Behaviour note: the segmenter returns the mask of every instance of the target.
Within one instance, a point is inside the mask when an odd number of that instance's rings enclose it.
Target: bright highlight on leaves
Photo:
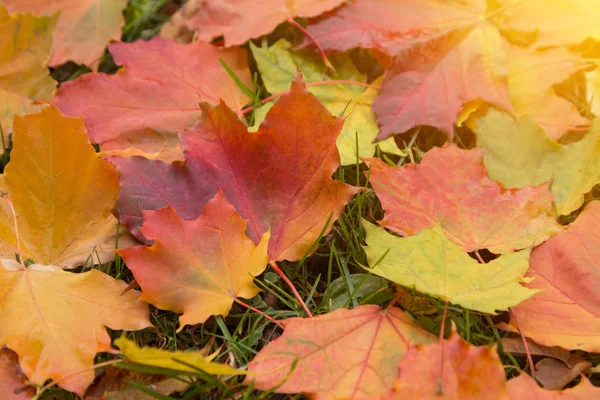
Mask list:
[[[222,35],[226,46],[241,45],[248,40],[269,33],[289,18],[303,17],[307,18],[317,16],[342,4],[346,0],[209,0],[200,1],[189,1],[173,18],[178,19],[183,19],[187,27],[192,30],[197,30],[197,36],[199,40],[209,42]]]
[[[314,86],[307,89],[334,115],[344,117],[344,125],[336,142],[342,165],[354,165],[358,160],[356,152],[357,144],[359,157],[370,157],[374,155],[376,146],[372,143],[379,132],[371,106],[382,79],[377,79],[372,88],[365,88],[361,86],[344,84]],[[321,58],[313,52],[292,52],[290,43],[282,39],[269,47],[258,47],[250,42],[250,47],[265,86],[270,93],[277,93],[288,90],[299,68],[306,83],[333,80],[350,80],[360,82],[366,82],[365,76],[358,71],[349,55],[345,54],[334,54],[329,56],[336,73],[327,72]],[[383,152],[401,155],[402,153],[396,145],[394,139],[390,138],[377,143]],[[257,110],[257,114],[262,117],[273,103],[269,103]],[[254,124],[258,127],[263,118],[256,118]]]
[[[118,222],[110,212],[118,197],[118,174],[111,164],[99,158],[87,139],[82,120],[63,116],[55,106],[49,106],[37,114],[16,118],[11,159],[0,181],[0,190],[8,193],[14,205],[24,259],[32,259],[43,265],[54,265],[65,268],[72,268],[82,264],[93,254],[94,260],[104,262],[114,259],[115,236]],[[17,248],[13,217],[5,199],[0,204],[2,211],[0,215],[0,257],[13,259]],[[121,240],[121,247],[127,246]]]
[[[0,40],[0,104],[0,125],[4,133],[4,143],[8,145],[8,134],[12,132],[13,120],[14,116],[38,111],[43,107],[35,102],[51,101],[57,83],[49,76],[47,66],[52,42],[51,35],[57,20],[57,16],[45,17],[36,17],[29,14],[18,14],[10,15],[0,3],[0,29],[2,33]],[[0,152],[4,152],[4,148],[0,145]]]
[[[552,141],[531,117],[524,117],[514,120],[509,116],[495,110],[490,110],[487,115],[478,122],[477,146],[484,149],[484,163],[490,177],[508,188],[519,188],[538,185],[551,181],[550,189],[555,198],[555,206],[559,214],[566,215],[579,208],[583,202],[583,195],[591,190],[594,185],[600,182],[600,122],[595,120],[588,133],[579,141],[565,145]]]
[[[441,228],[437,225],[431,229],[424,229],[417,235],[405,238],[400,238],[387,233],[385,229],[363,220],[363,225],[365,229],[367,246],[364,247],[372,273],[386,278],[403,286],[414,288],[418,291],[464,307],[476,311],[492,314],[516,305],[534,295],[536,291],[527,289],[519,284],[528,267],[529,250],[506,254],[487,264],[480,264],[447,238]]]
[[[121,350],[123,354],[129,361],[140,364],[181,371],[195,372],[199,369],[209,374],[215,375],[220,374],[234,375],[239,374],[246,374],[246,371],[232,368],[226,364],[215,363],[211,361],[213,357],[207,356],[204,351],[178,351],[172,352],[155,348],[145,347],[141,348],[136,345],[136,343],[123,336],[114,341],[114,344]],[[184,364],[192,365],[194,368],[190,367]]]
[[[410,164],[400,167],[392,167],[378,159],[370,159],[370,181],[386,213],[381,225],[403,235],[412,235],[439,223],[446,236],[467,252],[486,248],[495,253],[505,253],[539,244],[561,229],[553,217],[552,204],[553,197],[549,191],[548,184],[520,189],[505,189],[499,184],[488,178],[483,163],[483,152],[479,150],[462,150],[454,146],[443,148],[435,148],[427,152],[420,164]]]
[[[133,273],[143,292],[142,299],[162,309],[183,313],[179,318],[181,331],[185,325],[203,323],[212,315],[227,315],[234,300],[239,297],[252,298],[260,291],[253,283],[253,277],[264,271],[268,261],[267,254],[268,232],[256,247],[244,234],[246,224],[219,191],[214,198],[207,203],[197,220],[182,220],[171,207],[144,212],[144,225],[140,228],[145,237],[155,241],[151,247],[141,246],[118,251]]]
[[[77,63],[91,65],[98,64],[109,41],[120,39],[121,28],[124,24],[122,13],[127,4],[127,0],[79,0],[75,1],[69,0],[0,0],[12,12],[31,13],[37,15],[52,15],[60,12],[60,17],[54,33],[52,46],[53,52],[49,65],[56,66],[72,60]]]
[[[379,306],[365,305],[350,310],[340,309],[311,319],[293,318],[285,320],[286,328],[282,336],[267,345],[250,363],[248,368],[251,375],[247,378],[257,389],[264,390],[274,389],[279,393],[305,393],[320,398],[363,398],[380,396],[391,389],[398,377],[398,364],[410,345],[435,343],[436,337],[418,327],[408,315],[396,308],[382,310]]]
[[[58,385],[81,396],[94,377],[93,363],[96,352],[111,352],[110,338],[104,328],[132,330],[138,330],[150,326],[148,306],[139,300],[140,293],[134,290],[123,293],[127,286],[125,282],[116,280],[100,271],[93,269],[83,273],[73,274],[54,266],[31,265],[27,268],[12,260],[2,260],[0,269],[0,341],[18,354],[21,367],[31,382],[41,385],[48,379],[60,380]]]
[[[600,295],[597,289],[600,284],[600,271],[597,264],[600,259],[600,202],[594,201],[587,206],[574,223],[570,225],[566,231],[558,234],[533,250],[527,276],[534,278],[527,286],[532,289],[542,290],[539,294],[514,308],[521,331],[536,342],[548,346],[559,346],[569,349],[579,349],[596,352],[600,351]],[[513,320],[511,331],[516,326]]]
[[[451,337],[443,341],[444,351],[440,351],[440,344],[418,345],[410,348],[400,362],[399,371],[399,378],[392,392],[382,398],[386,400],[396,399],[401,400],[445,399],[468,400],[491,399],[497,400],[508,399],[505,375],[501,360],[495,348],[486,346],[476,347],[464,341],[455,330]],[[440,362],[443,366],[443,375],[440,376]]]
[[[152,153],[168,150],[177,150],[177,131],[191,125],[200,115],[199,102],[203,101],[217,104],[221,98],[233,109],[240,109],[249,100],[231,79],[220,63],[219,58],[223,59],[246,85],[252,85],[247,63],[247,52],[242,49],[220,49],[205,43],[199,42],[183,45],[157,37],[147,42],[143,41],[132,43],[111,43],[109,49],[118,65],[123,65],[124,69],[113,75],[98,73],[83,75],[74,81],[63,84],[53,102],[67,115],[84,118],[90,141],[101,144],[103,150],[125,149],[133,147]]]

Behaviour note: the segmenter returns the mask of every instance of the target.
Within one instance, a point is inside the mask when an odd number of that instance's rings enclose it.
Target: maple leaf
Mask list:
[[[220,187],[242,217],[249,221],[247,235],[257,243],[262,234],[270,228],[271,236],[268,251],[270,259],[295,261],[303,257],[325,227],[328,232],[354,194],[362,190],[331,179],[331,175],[340,164],[335,143],[343,123],[341,119],[331,115],[307,89],[299,75],[293,82],[290,90],[279,98],[256,133],[248,133],[246,125],[223,103],[212,109],[205,108],[202,119],[195,127],[181,132],[180,137],[190,169],[206,175]]]
[[[527,271],[530,249],[504,255],[486,264],[480,264],[472,258],[446,237],[439,225],[431,229],[424,229],[417,235],[405,238],[400,238],[387,233],[385,229],[363,220],[363,225],[365,229],[367,246],[364,247],[372,273],[390,280],[403,286],[414,288],[418,291],[464,307],[469,309],[491,314],[495,314],[497,310],[505,310],[516,305],[534,295],[537,291],[526,289],[520,285],[521,277]]]
[[[68,0],[0,0],[12,12],[30,13],[38,15],[50,15],[60,13],[60,17],[53,35],[51,66],[57,66],[68,61],[73,61],[79,64],[93,65],[98,63],[104,52],[107,43],[111,40],[119,40],[121,33],[121,28],[124,22],[122,13],[127,4],[127,0],[80,0],[76,1]]]
[[[520,328],[524,335],[543,345],[550,346],[559,346],[569,349],[579,349],[596,352],[600,351],[600,298],[597,288],[600,283],[600,271],[597,264],[600,259],[600,202],[594,201],[588,205],[576,220],[564,231],[551,238],[533,251],[527,276],[536,278],[525,286],[542,292],[513,309]],[[508,327],[503,323],[502,328],[513,330],[516,325],[513,319]]]
[[[35,17],[29,14],[20,14],[10,15],[4,6],[0,3],[0,28],[2,32],[0,43],[0,99],[2,106],[0,113],[0,125],[4,133],[3,143],[9,144],[9,135],[12,131],[14,116],[40,111],[43,106],[35,102],[51,101],[57,83],[48,74],[46,65],[50,55],[52,41],[51,36],[58,16],[46,17]],[[0,146],[0,153],[4,152],[4,146]]]
[[[526,187],[522,189],[506,189],[488,177],[483,164],[483,150],[462,150],[455,146],[435,148],[426,153],[420,164],[410,164],[400,167],[392,167],[378,159],[367,160],[370,165],[369,179],[386,213],[381,225],[403,235],[412,235],[440,223],[445,234],[466,252],[487,248],[494,253],[505,253],[539,244],[561,229],[553,217],[552,204],[553,197],[550,193],[548,183],[535,187]]]
[[[35,393],[35,389],[32,387],[27,388],[26,377],[21,370],[18,363],[18,355],[13,351],[3,347],[0,351],[0,394],[3,400],[21,400],[30,399]]]
[[[514,120],[509,116],[491,108],[487,115],[478,121],[477,146],[484,149],[484,163],[490,177],[508,188],[519,188],[538,185],[544,182],[552,181],[550,188],[555,198],[554,202],[558,214],[565,215],[579,208],[583,202],[583,195],[591,190],[594,185],[600,181],[600,122],[594,121],[588,133],[579,141],[565,145],[552,141],[531,117],[522,117]]]
[[[310,319],[292,318],[285,320],[286,329],[282,335],[262,349],[249,364],[248,369],[251,375],[247,378],[255,388],[262,390],[274,390],[280,393],[297,393],[301,392],[321,398],[358,398],[382,395],[391,388],[397,379],[398,363],[410,345],[421,343],[425,344],[434,342],[436,338],[416,325],[409,315],[396,308],[383,309],[374,305],[363,305],[350,310],[340,309]]]
[[[123,336],[113,342],[122,351],[124,356],[130,361],[139,364],[147,365],[181,371],[195,372],[199,369],[206,373],[214,375],[233,375],[246,374],[246,371],[233,368],[226,364],[221,364],[212,362],[213,356],[207,355],[204,349],[197,351],[171,351],[161,350],[157,348],[146,347],[140,348],[132,341]]]
[[[144,225],[140,228],[144,236],[155,241],[151,247],[141,246],[117,251],[132,271],[143,292],[141,299],[163,309],[184,313],[179,318],[181,331],[185,325],[203,323],[212,315],[227,315],[236,297],[252,298],[260,291],[253,283],[253,277],[263,272],[268,262],[267,254],[268,232],[264,235],[257,246],[243,234],[246,224],[219,191],[205,206],[197,220],[182,220],[171,206],[155,211],[144,211]]]
[[[491,399],[498,400],[508,398],[505,375],[501,360],[495,348],[486,346],[476,347],[463,340],[454,329],[450,338],[444,340],[442,352],[439,344],[417,345],[410,348],[401,360],[399,367],[399,378],[393,390],[382,398],[386,400],[398,399],[407,400],[444,399],[467,400]],[[443,371],[439,370],[442,364]]]
[[[118,173],[111,164],[99,158],[87,139],[82,120],[63,116],[56,107],[50,106],[38,113],[15,118],[15,129],[11,159],[0,180],[0,190],[8,193],[14,205],[23,255],[41,264],[72,268],[83,264],[93,251],[99,258],[100,264],[114,259],[115,236],[118,220],[110,213],[118,197]],[[14,258],[16,243],[13,215],[5,199],[0,202],[0,258]],[[123,235],[121,245],[129,240]]]
[[[575,105],[556,94],[553,85],[565,80],[572,74],[587,67],[588,63],[576,54],[564,48],[547,49],[543,51],[535,51],[507,44],[509,61],[508,66],[508,74],[510,97],[516,116],[523,116],[528,114],[534,117],[539,125],[543,127],[550,138],[558,140],[564,133],[578,125],[589,125],[589,120],[580,115]]]
[[[580,43],[588,38],[600,39],[600,9],[597,1],[583,0],[529,0],[523,1],[501,0],[498,5],[503,10],[502,29],[509,29],[526,32],[536,32],[536,47],[556,46]]]
[[[580,383],[575,387],[560,391],[546,390],[538,386],[534,379],[523,373],[516,378],[510,379],[507,384],[507,389],[510,400],[532,399],[533,400],[586,400],[600,397],[600,388],[593,386],[591,382],[586,378],[582,377]]]
[[[371,106],[382,79],[377,79],[367,88],[355,85],[343,84],[314,86],[307,89],[334,115],[345,116],[343,127],[336,142],[342,165],[353,165],[362,157],[370,157],[374,155],[376,146],[372,143],[379,131]],[[277,93],[288,90],[297,73],[298,67],[302,73],[305,82],[319,82],[331,80],[351,80],[365,83],[365,76],[358,71],[348,54],[335,54],[328,57],[335,68],[335,73],[328,72],[320,57],[312,52],[292,52],[290,43],[282,38],[270,47],[257,47],[250,42],[250,47],[265,86],[270,93]],[[400,155],[404,154],[397,147],[392,137],[376,144],[385,152]],[[261,106],[260,116],[264,116],[274,102]],[[255,125],[257,128],[262,120],[255,115]],[[359,155],[356,154],[357,145]]]
[[[269,33],[286,20],[298,17],[314,17],[326,11],[333,9],[346,1],[344,0],[242,0],[202,0],[198,1],[190,1],[179,10],[172,18],[182,20],[190,30],[197,30],[197,36],[199,40],[209,42],[222,35],[226,46],[242,45],[249,39],[258,37]]]
[[[48,379],[59,381],[58,385],[81,396],[94,377],[93,365],[96,352],[111,352],[110,338],[104,327],[114,329],[139,330],[150,326],[148,306],[138,300],[140,293],[136,291],[124,291],[128,285],[94,269],[78,274],[69,273],[55,266],[32,265],[27,268],[13,260],[0,260],[0,341],[18,354],[21,367],[31,382],[41,385]]]
[[[372,0],[357,0],[341,7],[321,22],[309,27],[309,31],[324,49],[343,51],[355,47],[362,47],[379,49],[394,57],[394,64],[388,69],[379,94],[372,105],[381,129],[378,139],[384,139],[396,133],[405,132],[417,125],[431,125],[439,128],[449,135],[453,133],[453,126],[464,103],[480,98],[502,109],[513,112],[508,93],[508,83],[506,75],[506,55],[502,47],[502,40],[498,28],[488,20],[488,11],[486,1],[480,0],[470,2],[433,0],[388,1]]]
[[[117,64],[123,65],[125,69],[112,76],[101,73],[86,74],[71,82],[64,83],[53,101],[65,115],[83,117],[91,142],[100,144],[103,150],[114,150],[135,147],[150,153],[175,148],[178,144],[176,132],[191,125],[200,115],[199,101],[218,102],[220,98],[233,108],[240,109],[248,99],[231,78],[218,60],[222,58],[246,85],[252,85],[247,63],[247,55],[244,49],[220,49],[205,43],[197,42],[185,45],[157,37],[147,42],[141,40],[134,43],[112,43],[108,46]]]

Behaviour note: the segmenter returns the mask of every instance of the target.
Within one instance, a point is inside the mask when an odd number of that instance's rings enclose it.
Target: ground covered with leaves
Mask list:
[[[600,173],[600,2],[585,0],[81,0],[0,0],[0,122],[2,142],[0,196],[0,399],[293,399],[600,399]]]

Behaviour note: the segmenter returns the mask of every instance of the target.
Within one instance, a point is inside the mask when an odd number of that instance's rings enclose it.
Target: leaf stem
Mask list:
[[[390,309],[392,307],[407,293],[408,289],[404,289],[404,290],[398,293],[386,307],[386,310]]]
[[[296,299],[300,304],[306,313],[309,318],[313,317],[310,311],[294,285],[285,274],[279,267],[274,260],[269,260],[269,264],[274,271],[279,275],[290,288]]]
[[[529,349],[527,341],[525,336],[521,330],[515,313],[512,308],[509,308],[509,311],[512,318],[515,322],[516,327],[521,337],[529,366],[530,366],[531,375],[535,380],[536,374],[535,367],[533,361],[531,353]]]
[[[447,316],[448,306],[448,302],[446,300],[442,317],[440,332],[439,334],[440,348],[439,375],[437,389],[437,395],[443,395],[444,391],[443,385],[444,365],[444,342],[445,324]]]
[[[281,323],[270,316],[267,315],[262,311],[240,300],[239,298],[235,297],[234,300],[236,303],[263,316],[263,317],[272,322],[282,329],[285,330],[285,326]]]
[[[335,69],[328,59],[325,52],[318,42],[315,37],[311,34],[300,24],[292,18],[288,16],[287,22],[298,29],[306,35],[315,45],[320,54],[323,61],[327,69],[331,70],[331,71],[335,72]]]

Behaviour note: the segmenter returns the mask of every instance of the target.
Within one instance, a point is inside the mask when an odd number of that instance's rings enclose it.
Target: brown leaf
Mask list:
[[[538,362],[535,367],[536,369],[536,377],[542,384],[545,389],[556,390],[564,388],[566,385],[578,376],[586,369],[593,365],[582,357],[576,354],[572,354],[567,363],[564,363],[552,358],[546,358]]]
[[[549,347],[538,344],[527,338],[527,343],[529,350],[532,355],[551,357],[555,359],[560,360],[567,365],[569,365],[569,358],[572,356],[570,351],[558,346]],[[524,348],[522,338],[502,338],[502,344],[504,351],[512,353],[514,355],[525,356],[526,352]]]

